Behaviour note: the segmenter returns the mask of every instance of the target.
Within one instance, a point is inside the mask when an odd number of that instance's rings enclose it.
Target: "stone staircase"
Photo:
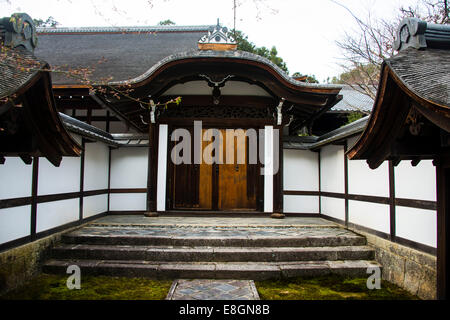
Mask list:
[[[182,278],[197,279],[249,279],[256,280],[302,276],[315,276],[331,274],[338,274],[352,276],[367,276],[367,268],[381,265],[374,261],[374,251],[366,245],[366,238],[339,227],[235,227],[189,226],[180,227],[137,225],[129,226],[92,224],[63,235],[61,243],[52,249],[51,258],[42,266],[45,273],[66,273],[68,265],[79,265],[83,274],[146,277],[166,279],[178,279]]]

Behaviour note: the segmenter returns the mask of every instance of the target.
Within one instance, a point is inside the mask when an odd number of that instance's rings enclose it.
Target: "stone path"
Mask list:
[[[207,216],[189,217],[170,216],[150,217],[146,217],[142,215],[113,215],[100,218],[89,224],[94,225],[102,226],[106,225],[111,226],[170,226],[174,227],[187,226],[193,227],[198,226],[212,226],[223,227],[227,226],[242,227],[339,227],[334,223],[321,218],[307,217],[287,217],[284,219],[273,219],[269,217],[211,217]]]
[[[207,279],[189,280],[184,280],[180,279],[174,281],[168,294],[165,300],[258,300],[260,299],[253,280],[211,280]]]
[[[353,232],[340,228],[320,227],[322,228],[310,227],[276,227],[272,226],[264,227],[255,227],[227,226],[222,227],[208,226],[153,226],[149,225],[141,226],[131,225],[121,226],[103,226],[96,224],[92,224],[71,233],[73,235],[81,236],[85,235],[96,236],[154,236],[160,235],[166,237],[182,237],[186,239],[193,238],[208,238],[210,237],[219,238],[223,237],[228,239],[232,238],[275,237],[308,237],[353,236]]]

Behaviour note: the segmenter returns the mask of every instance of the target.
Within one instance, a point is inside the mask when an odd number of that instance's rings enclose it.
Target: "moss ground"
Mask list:
[[[75,289],[69,290],[66,285],[67,275],[57,275],[41,274],[20,288],[0,297],[0,299],[11,300],[164,300],[172,284],[172,280],[154,280],[143,278],[134,278],[99,276],[83,276],[80,290]],[[348,278],[340,276],[325,276],[327,277],[297,278],[282,280],[254,281],[260,296],[262,300],[412,300],[417,298],[404,290],[386,281],[382,281],[381,289],[368,290],[366,284],[367,278]]]
[[[57,275],[41,274],[23,286],[5,295],[0,297],[0,299],[13,300],[162,300],[166,297],[172,283],[172,281],[168,280],[163,281],[140,278],[111,277],[103,276],[83,276],[81,279],[81,288],[69,290],[66,285],[67,275]]]
[[[377,289],[369,290],[366,284],[367,278],[349,278],[341,276],[327,276],[323,277],[303,278],[297,278],[282,280],[254,281],[261,299],[266,300],[414,300],[418,298],[410,294],[397,286],[385,281],[381,281],[381,289]]]

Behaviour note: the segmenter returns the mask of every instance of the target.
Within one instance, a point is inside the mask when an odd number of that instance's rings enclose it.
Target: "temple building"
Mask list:
[[[25,14],[0,19],[0,39],[4,48],[0,68],[0,255],[101,217],[113,215],[168,216],[194,215],[207,219],[209,215],[271,217],[275,218],[306,217],[325,219],[364,236],[375,251],[375,258],[383,267],[383,277],[425,299],[446,297],[447,233],[449,200],[448,182],[450,115],[450,26],[429,24],[413,19],[403,21],[398,31],[397,54],[384,62],[375,102],[343,85],[308,83],[293,79],[272,62],[260,56],[239,50],[231,32],[219,23],[209,26],[108,27],[86,28],[35,28],[30,17]],[[346,116],[354,110],[372,114],[346,125]],[[64,70],[82,70],[70,74]]]

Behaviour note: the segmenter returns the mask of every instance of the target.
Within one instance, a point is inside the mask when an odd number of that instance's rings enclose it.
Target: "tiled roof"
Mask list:
[[[59,27],[55,28],[51,27],[36,27],[38,34],[44,34],[67,33],[120,33],[151,32],[207,32],[211,26],[207,25],[200,25],[198,26],[128,26],[106,27]]]
[[[127,27],[123,29],[113,27],[91,28],[38,28],[39,43],[35,51],[37,57],[45,60],[52,66],[67,66],[73,68],[87,67],[94,71],[91,78],[95,83],[112,76],[112,81],[122,81],[140,76],[160,60],[175,53],[196,49],[198,41],[208,31],[208,26],[163,26],[159,27]],[[51,76],[54,84],[74,84],[76,80],[55,74]],[[106,60],[99,64],[102,59]]]
[[[3,48],[0,54],[0,98],[3,98],[12,95],[34,78],[39,72],[37,69],[47,64],[35,58],[32,53],[23,48],[20,47],[13,49],[2,47]]]
[[[366,113],[370,113],[372,111],[374,100],[368,96],[354,89],[349,86],[344,86],[339,94],[343,95],[343,99],[332,108],[331,111],[342,111],[346,112],[351,111],[361,111]]]

